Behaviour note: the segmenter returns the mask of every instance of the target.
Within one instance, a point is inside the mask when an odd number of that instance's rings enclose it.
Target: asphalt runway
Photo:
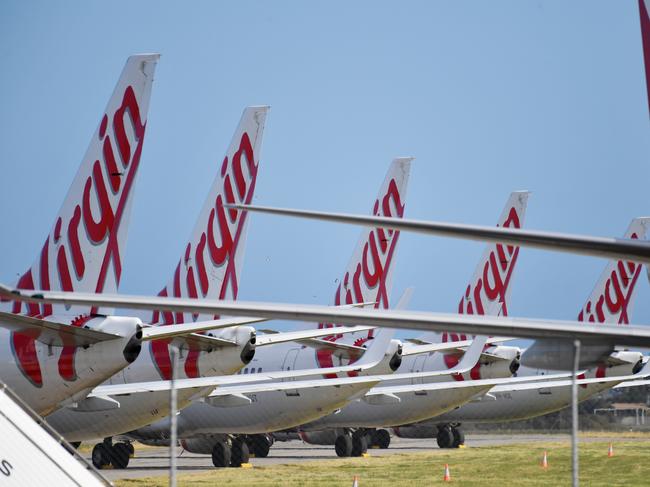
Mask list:
[[[250,463],[254,466],[293,463],[318,460],[329,461],[338,459],[332,446],[310,445],[297,440],[286,442],[275,442],[267,458],[251,458]],[[167,475],[169,466],[169,448],[146,447],[136,444],[136,457],[131,460],[126,470],[103,470],[102,474],[110,480],[147,477]],[[562,434],[526,434],[514,435],[470,434],[465,437],[467,448],[503,445],[518,443],[570,441],[570,436]],[[371,449],[367,452],[372,456],[378,456],[439,450],[434,439],[403,439],[393,436],[389,449]],[[182,474],[206,472],[214,469],[210,456],[189,453],[178,447],[178,472]],[[580,441],[608,441],[602,438],[587,438]],[[85,457],[90,459],[89,452]],[[613,435],[612,440],[617,439]]]

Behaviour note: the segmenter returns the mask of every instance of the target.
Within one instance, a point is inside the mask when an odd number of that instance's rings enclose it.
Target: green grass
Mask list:
[[[445,464],[449,464],[453,483],[460,486],[512,486],[571,485],[570,444],[551,442],[490,447],[478,447],[455,450],[434,450],[426,453],[398,454],[387,456],[374,456],[362,458],[310,462],[245,469],[216,469],[207,473],[179,475],[179,486],[197,485],[202,486],[217,485],[240,486],[350,486],[355,475],[359,477],[359,486],[425,486],[442,483]],[[607,458],[608,442],[581,443],[580,448],[580,471],[581,485],[596,486],[635,486],[650,485],[650,441],[623,441],[614,444],[614,458]],[[117,486],[167,486],[168,477],[116,481]],[[545,470],[539,465],[545,449],[548,453],[549,468]]]

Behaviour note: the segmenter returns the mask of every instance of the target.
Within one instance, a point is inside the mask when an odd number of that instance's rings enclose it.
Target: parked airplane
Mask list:
[[[237,296],[246,231],[246,217],[225,212],[223,202],[251,201],[255,187],[263,129],[268,107],[249,107],[243,114],[219,173],[206,200],[190,240],[170,282],[158,295],[182,296],[220,298]],[[253,327],[244,325],[264,321],[256,318],[217,319],[219,316],[176,313],[154,313],[151,322],[155,324],[161,321],[167,326],[149,326],[140,330],[144,339],[150,339],[150,353],[142,354],[126,368],[109,379],[108,384],[125,384],[158,379],[169,379],[171,371],[170,347],[178,348],[183,365],[179,377],[193,377],[231,374],[250,362],[255,353],[257,336]],[[143,426],[167,415],[169,403],[167,393],[143,396],[115,398],[95,395],[81,400],[74,398],[68,401],[68,406],[51,415],[47,421],[71,442],[100,437],[107,438],[95,448],[100,465],[107,459],[117,465],[123,464],[125,452],[128,458],[129,444],[112,445],[110,436]],[[326,334],[321,331],[283,334],[260,337],[263,345],[280,343],[298,338],[309,338]],[[187,395],[179,394],[180,407],[188,404],[195,391],[189,391]],[[197,334],[203,331],[209,334]]]
[[[360,392],[363,388],[347,389],[320,388],[298,394],[293,391],[280,392],[274,391],[257,394],[254,401],[245,400],[215,408],[215,403],[197,402],[181,412],[178,419],[179,437],[184,438],[191,452],[210,453],[216,448],[220,451],[229,449],[227,433],[253,434],[252,443],[258,450],[268,450],[266,432],[291,427],[321,416],[341,407],[352,396]],[[376,331],[372,328],[359,333],[331,333],[334,329],[331,323],[321,323],[318,327],[325,339],[310,338],[259,350],[243,373],[316,369],[352,364],[366,353],[363,345],[374,339]],[[399,238],[399,232],[387,233],[364,229],[335,292],[334,305],[373,302],[375,307],[387,308],[393,273],[392,263]],[[390,165],[373,206],[373,213],[401,217],[404,211],[411,162],[412,158],[396,158]],[[391,373],[398,368],[402,358],[401,345],[395,340],[389,340],[393,333],[383,330],[385,357],[377,366],[364,370],[363,375]],[[131,436],[142,441],[164,437],[168,430],[168,420],[163,420],[146,428],[132,432]],[[236,452],[242,451],[243,438],[236,438],[233,444]],[[200,451],[191,449],[196,442],[189,440],[196,436],[201,436]],[[405,307],[410,295],[409,291],[398,307]],[[226,457],[220,454],[216,458],[220,467]],[[240,463],[241,453],[236,453],[235,464]],[[366,391],[374,384],[362,384]],[[346,344],[340,343],[345,336]]]
[[[19,278],[17,286],[24,289],[36,288],[72,291],[115,292],[120,281],[122,260],[133,199],[132,190],[137,175],[144,139],[154,71],[159,57],[156,53],[129,57],[56,219],[34,264]],[[0,315],[0,355],[2,362],[0,373],[2,380],[39,414],[47,414],[64,402],[71,403],[85,396],[93,387],[134,361],[139,356],[142,338],[141,320],[109,315],[110,309],[91,306],[69,306],[27,304],[5,298]]]
[[[448,423],[457,424],[461,422],[492,422],[515,421],[547,414],[571,406],[571,386],[530,389],[526,386],[518,387],[505,384],[495,387],[486,395],[424,423],[403,426],[393,429],[397,435],[403,437],[432,437],[423,435],[436,434],[440,426]],[[637,281],[641,273],[642,265],[621,261],[611,261],[605,268],[586,303],[579,312],[578,320],[595,323],[605,323],[628,324]],[[643,366],[643,356],[640,352],[628,351],[615,351],[598,366],[584,373],[581,377],[611,378],[638,373]],[[632,221],[623,238],[636,239],[645,239],[650,222],[650,218],[637,218]],[[587,385],[579,389],[579,400],[583,401],[618,384],[614,381]],[[538,376],[542,378],[551,372],[547,370],[536,370],[523,366],[518,372],[517,376]],[[523,353],[524,360],[529,351]]]
[[[338,456],[350,456],[353,439],[386,447],[391,440],[388,431],[378,428],[403,424],[430,418],[461,405],[478,395],[487,392],[491,386],[453,390],[440,394],[428,394],[413,390],[403,394],[391,394],[391,387],[409,382],[395,380],[389,385],[381,385],[375,389],[384,392],[383,400],[363,398],[357,399],[335,414],[323,417],[299,428],[301,438],[308,443],[333,444]],[[507,315],[509,297],[512,289],[510,285],[520,249],[497,244],[488,246],[482,256],[471,280],[464,292],[459,304],[459,313],[486,315]],[[468,373],[453,375],[456,380],[477,380],[483,378],[509,377],[518,370],[520,349],[513,347],[506,347],[489,343],[478,362]],[[412,355],[403,361],[394,378],[398,379],[404,371],[414,372],[449,369],[458,363],[458,355],[449,352],[444,354],[434,353]],[[496,226],[520,228],[523,224],[529,192],[514,192],[509,197]],[[461,445],[464,439],[463,432],[452,426],[440,430],[439,442],[447,447]],[[422,337],[428,339],[427,344],[453,342],[460,343],[468,340],[467,336],[445,331],[439,335]],[[439,382],[444,381],[446,377],[436,377],[429,380]]]

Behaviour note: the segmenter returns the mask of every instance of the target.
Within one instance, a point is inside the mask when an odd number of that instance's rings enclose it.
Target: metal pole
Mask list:
[[[177,393],[176,385],[177,373],[177,356],[178,350],[174,347],[170,347],[171,370],[172,372],[171,379],[170,402],[170,470],[169,483],[170,487],[176,487],[177,485],[176,475],[177,467],[176,449],[177,437]]]
[[[578,431],[579,427],[578,406],[578,396],[577,375],[579,366],[580,350],[581,345],[580,340],[574,340],[574,358],[572,382],[571,394],[572,416],[572,487],[578,487],[579,483],[579,468],[578,445]]]

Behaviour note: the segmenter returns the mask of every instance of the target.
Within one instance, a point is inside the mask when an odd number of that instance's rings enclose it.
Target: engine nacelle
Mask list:
[[[419,425],[411,425],[396,427],[392,428],[393,433],[397,436],[401,438],[421,439],[430,438],[436,438],[438,433],[438,429],[436,426],[428,424],[423,424]]]
[[[520,363],[521,350],[517,347],[507,346],[496,346],[489,349],[485,352],[498,358],[498,359],[482,362],[480,368],[480,377],[483,379],[492,379],[509,377],[519,369]]]
[[[401,340],[391,339],[386,351],[380,362],[375,366],[364,371],[363,375],[376,375],[391,374],[399,368],[402,362],[402,343]]]
[[[228,440],[228,435],[212,435],[214,436],[207,437],[184,439],[180,439],[180,445],[186,450],[191,453],[202,454],[212,454],[214,446],[218,441]]]
[[[337,437],[339,433],[334,429],[326,429],[328,430],[312,431],[301,431],[299,434],[301,439],[305,442],[310,444],[323,445],[334,445]]]
[[[235,342],[238,346],[230,347],[216,347],[213,351],[201,353],[198,363],[198,369],[202,376],[227,375],[235,373],[244,366],[250,363],[255,354],[256,335],[255,330],[252,326],[244,326],[242,325],[206,333],[206,335]]]

